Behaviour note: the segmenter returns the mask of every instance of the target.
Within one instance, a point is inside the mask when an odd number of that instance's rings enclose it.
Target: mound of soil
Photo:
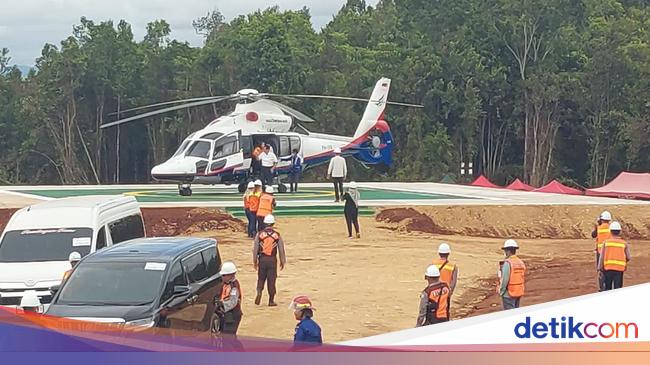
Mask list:
[[[148,236],[166,236],[189,235],[199,232],[216,231],[225,230],[233,232],[245,232],[246,226],[244,222],[219,209],[205,208],[143,208],[142,210]]]
[[[388,228],[401,231],[437,234],[501,238],[505,237],[522,238],[586,239],[591,237],[591,233],[594,228],[596,219],[602,210],[609,209],[617,220],[623,225],[624,237],[630,239],[642,239],[650,236],[650,206],[646,205],[631,206],[624,205],[612,207],[592,206],[470,206],[398,208],[383,209],[376,216],[376,220],[389,224]]]
[[[0,231],[1,233],[4,229],[10,218],[17,209],[9,208],[5,209],[0,209]]]

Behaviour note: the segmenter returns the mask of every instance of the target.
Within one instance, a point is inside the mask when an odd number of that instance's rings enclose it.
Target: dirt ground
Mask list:
[[[520,253],[529,268],[526,291],[522,304],[528,305],[590,293],[596,291],[596,276],[593,251],[594,243],[589,237],[593,222],[602,207],[418,207],[381,210],[376,217],[360,217],[362,239],[348,240],[343,217],[279,217],[277,227],[285,239],[288,263],[278,280],[278,307],[255,306],[253,302],[255,292],[256,274],[252,265],[252,241],[245,236],[243,223],[218,210],[195,208],[143,209],[148,233],[157,236],[177,234],[216,237],[219,242],[222,259],[235,261],[239,269],[238,275],[244,294],[243,307],[244,315],[239,334],[247,336],[291,339],[295,323],[292,312],[287,308],[292,297],[301,294],[309,294],[317,308],[314,318],[322,325],[325,342],[337,342],[414,327],[419,293],[425,286],[423,272],[434,257],[438,244],[444,240],[452,246],[452,260],[458,264],[460,272],[458,287],[452,301],[452,318],[460,318],[500,310],[499,298],[495,294],[497,265],[503,254],[500,248],[504,238],[516,237],[521,247]],[[649,281],[647,272],[650,268],[650,207],[609,207],[615,217],[623,221],[631,242],[632,260],[624,284],[630,285]],[[0,227],[11,212],[0,210]]]

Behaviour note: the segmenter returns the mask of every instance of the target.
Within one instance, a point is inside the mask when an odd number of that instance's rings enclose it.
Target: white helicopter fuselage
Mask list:
[[[237,104],[233,112],[215,119],[204,128],[188,136],[170,159],[154,167],[150,173],[155,180],[172,181],[180,184],[197,184],[242,183],[251,178],[252,151],[262,142],[270,144],[279,161],[274,170],[280,175],[288,173],[291,168],[290,153],[295,149],[303,159],[303,168],[309,168],[328,161],[333,157],[335,148],[340,148],[343,156],[352,156],[364,164],[373,165],[381,163],[389,166],[391,162],[392,138],[388,124],[383,120],[384,102],[369,102],[355,135],[351,137],[309,132],[299,124],[294,124],[293,118],[265,98],[254,102]],[[371,100],[386,100],[390,83],[390,79],[381,79],[375,88]]]

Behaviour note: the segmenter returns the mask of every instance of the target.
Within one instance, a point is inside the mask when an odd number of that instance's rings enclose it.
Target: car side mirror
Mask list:
[[[50,287],[49,286],[49,290],[51,293],[53,297],[60,289],[60,285],[54,285]]]

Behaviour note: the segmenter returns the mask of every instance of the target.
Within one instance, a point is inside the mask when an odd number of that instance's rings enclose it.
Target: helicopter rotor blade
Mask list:
[[[136,120],[145,118],[173,111],[185,109],[199,106],[212,104],[231,99],[238,96],[226,96],[220,98],[205,100],[197,101],[165,108],[144,113],[138,115],[108,123],[101,125],[100,128],[104,129],[130,122]]]
[[[267,94],[270,96],[287,96],[299,98],[325,99],[340,100],[356,101],[363,102],[381,102],[378,100],[371,100],[362,98],[348,97],[339,96],[323,95],[301,94],[290,94],[286,95],[278,94]],[[390,102],[390,101],[385,104],[402,106],[409,107],[422,108],[425,106],[418,104],[413,104],[398,102]]]
[[[220,96],[212,96],[200,97],[185,99],[175,100],[146,105],[132,108],[128,109],[121,110],[119,114],[133,111],[170,105],[181,103],[186,103],[198,101],[214,99],[228,97],[224,95]],[[118,114],[117,112],[113,112],[108,114],[110,116]]]
[[[266,101],[281,109],[286,113],[296,119],[303,122],[310,123],[315,122],[315,120],[301,112],[298,111],[286,105],[271,99],[264,99]],[[273,94],[266,94],[263,96],[278,96]],[[253,99],[262,99],[256,97]]]

